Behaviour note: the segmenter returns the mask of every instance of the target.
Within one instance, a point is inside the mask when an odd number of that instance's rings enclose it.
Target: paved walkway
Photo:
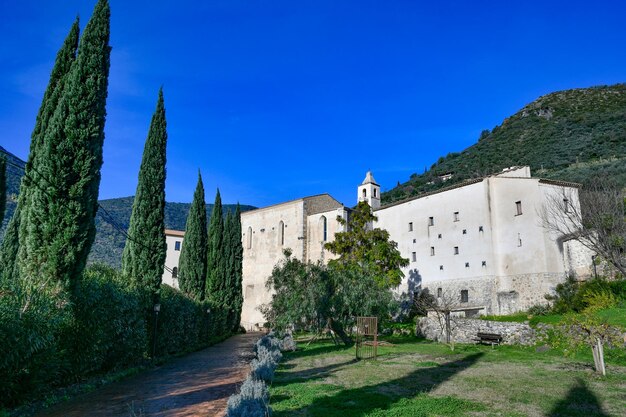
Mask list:
[[[259,332],[234,336],[219,344],[181,358],[174,359],[160,367],[103,387],[93,392],[82,395],[58,406],[39,413],[36,417],[139,417],[156,416],[161,417],[220,416],[224,414],[228,397],[237,391],[248,372],[248,363],[253,358],[252,344],[260,336]]]

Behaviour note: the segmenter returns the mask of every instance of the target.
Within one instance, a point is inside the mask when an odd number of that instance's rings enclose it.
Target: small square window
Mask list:
[[[428,222],[428,226],[434,226],[434,217],[429,217]]]
[[[415,262],[416,262],[416,252],[412,252],[412,261]]]
[[[408,225],[408,229],[409,231],[413,231],[413,222],[409,222]]]
[[[441,264],[439,268],[442,272],[444,269],[443,264],[442,266]]]
[[[518,201],[514,204],[516,204],[516,215],[522,215],[522,202],[520,201]]]
[[[413,239],[413,243],[416,243],[416,239]]]
[[[180,241],[176,241],[175,244],[175,251],[180,251],[181,249],[181,243]]]
[[[438,239],[442,239],[442,234],[438,234]]]
[[[468,290],[461,290],[461,302],[463,303],[467,303],[468,301]]]
[[[482,261],[482,266],[485,267],[486,267],[486,261]]]
[[[465,235],[467,234],[467,230],[465,229],[463,229],[462,234]]]
[[[469,262],[466,262],[465,265],[466,268],[469,268],[470,266]]]
[[[479,232],[483,232],[484,231],[483,226],[479,226],[479,230],[478,228]]]
[[[437,297],[440,298],[442,297],[442,288],[437,288]]]
[[[454,248],[454,255],[458,255],[459,253],[459,248],[460,247],[456,246]]]
[[[458,222],[459,220],[459,212],[454,212],[453,218],[454,220],[454,222]]]
[[[436,248],[432,247],[430,249],[430,255],[433,256],[435,255],[435,249]]]

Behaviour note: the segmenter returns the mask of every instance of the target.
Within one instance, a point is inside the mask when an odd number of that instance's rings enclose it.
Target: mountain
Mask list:
[[[100,206],[96,219],[96,237],[89,256],[89,263],[102,262],[117,268],[121,266],[121,257],[125,242],[124,232],[128,228],[134,196],[99,201]],[[0,242],[3,237],[5,228],[15,209],[17,201],[17,196],[25,162],[15,156],[0,146],[0,154],[4,154],[7,159],[7,213],[0,229]],[[187,217],[191,203],[175,203],[167,202],[165,208],[165,224],[168,229],[184,230]],[[230,204],[223,205],[224,214],[235,211],[236,205]],[[257,207],[247,205],[241,205],[241,212],[251,210]],[[209,218],[214,205],[210,204],[206,206]]]
[[[381,194],[383,204],[389,203],[454,184],[472,178],[484,176],[514,165],[529,165],[533,176],[579,182],[583,182],[595,175],[612,176],[626,187],[626,84],[613,85],[560,91],[543,96],[532,102],[491,130],[484,130],[477,143],[459,153],[451,153],[441,158],[423,174],[413,174],[409,180]]]

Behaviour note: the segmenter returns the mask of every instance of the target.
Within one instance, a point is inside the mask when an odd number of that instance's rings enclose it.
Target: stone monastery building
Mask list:
[[[396,291],[399,297],[410,298],[418,290],[426,288],[434,295],[457,299],[459,313],[468,316],[483,314],[507,314],[545,302],[544,295],[549,293],[571,273],[583,277],[589,274],[592,254],[576,242],[554,234],[542,226],[541,209],[551,201],[567,196],[577,201],[578,184],[530,177],[530,167],[513,167],[495,175],[466,181],[453,186],[385,206],[380,204],[380,186],[369,171],[358,189],[357,200],[369,203],[378,219],[374,226],[387,230],[403,256],[410,260],[409,266],[403,269],[404,279]],[[336,217],[348,218],[351,210],[327,194],[320,194],[242,213],[243,269],[243,286],[244,300],[241,323],[247,330],[261,327],[265,321],[257,307],[272,300],[265,284],[275,264],[283,258],[283,249],[290,248],[294,256],[303,261],[326,261],[334,256],[323,248],[324,243],[334,240],[334,234],[343,230]],[[165,264],[171,269],[177,266],[170,255],[168,242],[168,259]],[[171,235],[168,239],[183,239]]]

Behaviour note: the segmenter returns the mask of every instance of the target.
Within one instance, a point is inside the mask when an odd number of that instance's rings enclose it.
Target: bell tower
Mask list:
[[[380,185],[376,183],[371,171],[368,171],[364,180],[358,188],[357,202],[366,201],[373,210],[380,208]]]

